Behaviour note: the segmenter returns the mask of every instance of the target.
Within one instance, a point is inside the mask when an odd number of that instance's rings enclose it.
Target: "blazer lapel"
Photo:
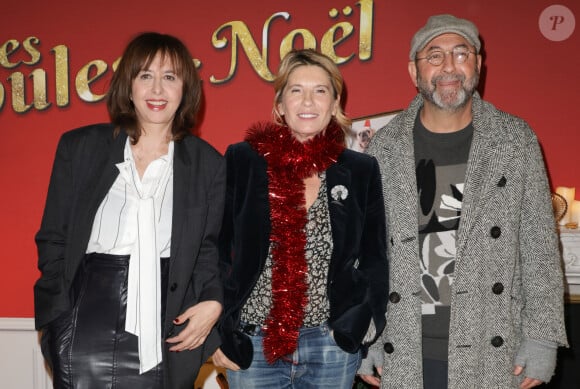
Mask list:
[[[332,193],[333,188],[339,188],[339,184],[348,190],[351,186],[352,179],[349,171],[345,168],[339,162],[330,166],[327,171],[327,194],[332,233],[333,237],[333,257],[337,253],[344,253],[344,245],[348,240],[345,234],[347,230],[343,227],[348,225],[348,219],[351,214],[349,204],[352,204],[352,194],[344,199],[339,198],[337,194]]]
[[[93,207],[95,212],[102,200],[108,192],[115,180],[119,174],[119,171],[116,165],[124,160],[124,150],[127,138],[126,132],[122,132],[116,139],[112,140],[110,152],[108,159],[105,164],[102,174],[97,184],[94,192],[90,196],[91,199],[89,203]]]
[[[117,138],[112,138],[112,131],[109,136],[103,143],[103,147],[87,158],[101,157],[87,163],[92,171],[101,172],[100,174],[91,174],[88,170],[84,173],[89,177],[95,177],[88,181],[79,197],[78,203],[74,211],[75,219],[73,227],[78,238],[70,240],[72,257],[76,260],[73,267],[69,267],[70,274],[67,275],[72,278],[78,265],[84,256],[92,228],[93,221],[98,208],[114,182],[119,173],[115,163],[123,162],[124,154],[124,148],[127,137],[125,132],[121,131]]]
[[[394,227],[390,229],[390,232],[398,242],[408,242],[415,240],[417,245],[418,227],[418,199],[414,152],[413,138],[412,131],[407,131],[403,130],[392,135],[393,139],[384,146],[386,150],[385,154],[389,160],[386,169],[391,171],[393,176],[392,180],[385,180],[386,184],[391,187],[387,194],[388,195],[386,212],[389,223],[393,223]],[[404,128],[413,128],[415,118],[415,114],[410,114],[405,119],[406,123]],[[414,245],[405,245],[405,247],[410,247]]]
[[[188,151],[183,141],[179,142],[175,142],[174,150],[173,171],[173,201],[172,222],[171,245],[171,255],[172,259],[176,258],[178,254],[181,237],[182,226],[184,222],[184,213],[183,211],[186,207],[188,195],[189,182],[191,175],[191,160],[189,156]]]
[[[456,258],[460,259],[471,232],[474,227],[479,215],[493,193],[493,188],[496,187],[505,172],[505,167],[513,153],[513,143],[504,141],[500,142],[497,140],[504,138],[494,134],[494,128],[491,122],[478,113],[474,113],[474,135],[467,165],[464,199],[462,206],[460,225],[458,231]]]

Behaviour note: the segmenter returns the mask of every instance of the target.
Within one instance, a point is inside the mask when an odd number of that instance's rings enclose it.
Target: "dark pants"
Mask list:
[[[423,389],[447,389],[448,385],[448,362],[439,360],[429,359],[423,358]]]
[[[143,374],[139,373],[138,338],[124,330],[127,298],[127,279],[129,263],[129,256],[122,256],[102,254],[87,254],[82,267],[75,278],[73,294],[74,307],[71,311],[49,324],[47,345],[53,370],[54,388],[97,389],[109,388],[114,389],[163,389],[163,363]],[[168,269],[168,259],[162,259],[162,290],[165,294]],[[165,295],[162,295],[162,301],[165,306]]]

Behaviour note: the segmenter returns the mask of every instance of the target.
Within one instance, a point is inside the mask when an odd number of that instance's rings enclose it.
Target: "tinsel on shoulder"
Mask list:
[[[248,130],[245,140],[249,142],[258,153],[265,157],[270,167],[285,167],[294,170],[305,178],[309,177],[316,172],[326,170],[319,167],[323,164],[328,166],[335,161],[344,148],[344,133],[333,120],[326,130],[308,141],[303,143],[297,140],[286,126],[282,126],[272,123],[257,123]]]
[[[266,160],[267,166],[271,229],[270,240],[272,247],[272,305],[264,327],[265,335],[263,343],[264,353],[268,362],[272,363],[296,350],[300,326],[302,326],[307,302],[307,264],[305,255],[307,211],[305,205],[305,186],[303,180],[313,175],[324,171],[335,162],[344,148],[344,132],[332,121],[327,129],[306,142],[299,142],[287,127],[269,123],[259,123],[250,128],[245,140]]]

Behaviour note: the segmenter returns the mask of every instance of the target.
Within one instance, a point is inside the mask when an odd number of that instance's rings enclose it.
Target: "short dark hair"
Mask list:
[[[189,133],[196,122],[202,96],[201,82],[193,61],[193,58],[186,46],[176,37],[155,32],[146,32],[138,35],[130,42],[124,51],[112,79],[106,98],[107,108],[112,122],[116,127],[116,135],[123,127],[136,144],[141,134],[141,130],[131,98],[132,83],[142,69],[147,69],[157,54],[171,61],[176,73],[183,81],[183,87],[182,100],[175,114],[171,128],[173,140],[180,140]]]

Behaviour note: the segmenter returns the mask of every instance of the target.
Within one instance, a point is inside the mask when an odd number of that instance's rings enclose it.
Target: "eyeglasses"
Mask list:
[[[447,54],[452,54],[454,63],[457,64],[462,64],[466,62],[470,54],[477,54],[474,52],[472,52],[464,48],[458,47],[452,50],[448,51],[444,51],[440,50],[434,51],[425,57],[421,58],[416,58],[416,60],[421,60],[426,59],[431,65],[436,66],[440,66],[444,61]]]

